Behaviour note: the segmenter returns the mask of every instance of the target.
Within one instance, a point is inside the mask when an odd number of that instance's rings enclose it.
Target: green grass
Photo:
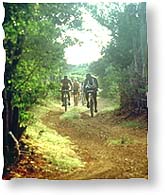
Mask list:
[[[141,129],[145,127],[145,125],[146,124],[135,121],[125,121],[121,123],[120,126],[128,128],[137,128]]]
[[[47,112],[54,110],[60,109],[61,105],[60,107],[59,102],[56,101],[58,100],[51,99],[48,99],[44,100],[40,101],[40,102],[39,104],[34,106],[31,110],[32,113],[33,111],[33,115],[34,113],[36,117],[40,117],[46,113]]]
[[[110,113],[115,110],[119,108],[119,104],[115,103],[111,103],[110,101],[109,106],[107,106],[100,111],[100,113],[104,113],[102,114],[106,113]],[[108,105],[108,104],[107,103],[107,105]]]
[[[128,144],[132,144],[136,143],[136,141],[132,139],[127,135],[124,135],[119,138],[108,138],[107,140],[107,144],[110,145],[117,145]]]
[[[60,108],[60,106],[58,102],[52,98],[53,99],[39,100],[41,101],[37,104],[32,106],[28,112],[31,116],[28,121],[28,122],[21,123],[20,126],[29,126],[36,122],[40,118],[46,113],[47,113],[52,110],[59,110]]]
[[[116,105],[108,107],[107,107],[101,110],[100,113],[110,113],[115,110],[119,108],[118,107],[117,105],[115,106]]]
[[[73,108],[72,108],[60,116],[60,120],[66,120],[71,121],[75,119],[80,119],[80,113],[87,110],[85,109],[87,108],[81,107],[75,107]]]
[[[71,170],[75,168],[81,168],[85,166],[85,163],[81,161],[80,157],[76,154],[76,145],[73,144],[69,138],[70,137],[64,137],[59,134],[55,130],[55,129],[48,128],[48,127],[44,125],[40,119],[42,116],[52,109],[52,104],[57,110],[56,104],[50,103],[48,107],[45,105],[39,106],[35,106],[37,107],[33,108],[33,112],[38,120],[27,128],[25,134],[28,135],[29,139],[27,140],[25,139],[26,144],[30,144],[32,147],[36,148],[35,153],[37,153],[42,154],[44,159],[45,159],[50,163],[54,165],[55,165],[56,169],[58,169],[61,171],[66,172]]]

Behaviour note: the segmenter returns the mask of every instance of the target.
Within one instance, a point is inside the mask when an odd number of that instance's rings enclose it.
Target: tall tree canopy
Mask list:
[[[111,39],[108,47],[103,49],[102,53],[104,57],[91,65],[91,69],[99,76],[100,80],[103,90],[103,96],[109,96],[115,98],[119,97],[120,101],[121,108],[128,108],[130,109],[135,108],[147,107],[146,103],[147,83],[148,72],[147,51],[146,9],[146,3],[120,4],[116,3],[102,4],[94,6],[87,6],[93,15],[100,23],[106,27],[111,30]]]
[[[81,14],[76,4],[48,4],[4,3],[5,15],[3,25],[5,33],[4,46],[6,53],[6,59],[4,79],[5,87],[3,91],[3,96],[4,108],[3,113],[4,157],[5,161],[9,161],[7,155],[12,156],[9,152],[14,146],[9,138],[9,130],[18,140],[23,130],[26,128],[29,117],[28,109],[41,98],[43,98],[50,93],[51,93],[57,96],[59,87],[59,78],[62,71],[66,64],[66,60],[64,58],[64,47],[69,44],[73,44],[75,40],[73,40],[69,37],[66,37],[60,42],[61,33],[70,28],[81,28]],[[20,126],[25,126],[24,129]]]
[[[57,82],[61,72],[66,63],[64,56],[64,47],[67,44],[72,44],[71,39],[67,38],[61,44],[58,40],[65,29],[77,27],[75,28],[81,27],[81,16],[76,4],[16,4],[4,3],[6,13],[3,25],[5,32],[4,48],[5,48],[7,57],[5,71],[5,88],[12,96],[12,105],[17,107],[22,111],[27,109],[31,105],[36,102],[39,97],[42,98],[49,92],[49,89],[55,89],[54,94],[57,94],[58,90],[58,86]],[[20,112],[22,117],[25,119],[25,112]]]

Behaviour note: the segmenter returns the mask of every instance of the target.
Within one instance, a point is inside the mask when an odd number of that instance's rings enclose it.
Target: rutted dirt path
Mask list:
[[[56,129],[57,132],[63,136],[69,136],[72,142],[77,145],[77,152],[81,158],[86,164],[85,168],[81,170],[66,174],[61,174],[57,179],[84,179],[107,178],[147,178],[147,148],[146,139],[147,133],[146,129],[122,128],[118,123],[117,119],[113,119],[110,114],[97,114],[94,118],[90,118],[88,112],[81,113],[80,119],[71,121],[61,121],[60,118],[62,111],[52,111],[42,118],[43,124],[53,129]],[[132,140],[136,140],[136,142],[128,144],[109,144],[108,140],[118,139],[123,136],[128,136]]]
[[[60,119],[60,116],[65,112],[60,108],[56,109],[52,108],[52,110],[48,112],[43,116],[41,118],[42,123],[49,128],[53,129],[61,135],[64,136],[68,136],[71,141],[76,147],[75,151],[85,164],[85,168],[79,168],[67,173],[60,172],[50,164],[45,161],[42,156],[34,153],[24,155],[22,160],[18,163],[17,167],[13,168],[9,175],[6,176],[6,180],[15,177],[28,177],[67,180],[89,179],[128,178],[148,178],[147,142],[147,124],[143,117],[135,119],[127,119],[127,122],[132,121],[145,124],[144,126],[138,127],[130,127],[122,125],[123,121],[125,121],[125,116],[117,116],[109,112],[103,113],[98,113],[95,117],[91,118],[88,111],[80,112],[80,118],[69,121]],[[101,101],[100,108],[106,107],[106,103]],[[120,139],[121,143],[117,142]]]

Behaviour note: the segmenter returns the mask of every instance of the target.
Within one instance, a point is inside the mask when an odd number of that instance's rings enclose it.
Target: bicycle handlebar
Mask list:
[[[87,90],[87,93],[91,93],[97,91],[93,89],[89,89],[91,90]]]

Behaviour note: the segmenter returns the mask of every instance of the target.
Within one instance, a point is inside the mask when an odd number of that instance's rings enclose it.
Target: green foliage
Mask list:
[[[79,119],[80,117],[80,109],[76,108],[73,108],[69,110],[60,116],[60,120],[66,120],[71,121],[75,119]]]
[[[90,67],[90,71],[97,75],[98,75],[99,79],[100,88],[102,89],[101,95],[106,98],[107,97],[111,99],[112,100],[116,99],[116,102],[118,102],[119,96],[119,87],[118,85],[119,77],[118,73],[119,74],[114,68],[112,65],[105,61],[105,58],[103,58],[97,62],[91,64]]]
[[[20,122],[23,123],[28,120],[30,116],[27,111],[31,106],[41,99],[45,98],[47,95],[51,95],[55,97],[59,97],[60,80],[63,70],[66,65],[66,62],[64,58],[64,48],[66,45],[67,40],[63,39],[63,43],[58,41],[66,29],[75,27],[80,29],[81,25],[81,16],[80,11],[77,6],[77,4],[44,4],[4,3],[6,13],[3,25],[5,33],[4,47],[6,51],[5,83],[6,90],[12,92],[12,105],[18,107],[20,112]]]
[[[136,121],[125,121],[120,124],[122,127],[131,128],[139,128],[141,129],[145,128],[146,124]]]
[[[77,79],[80,83],[81,82],[85,80],[85,76],[89,71],[89,65],[87,64],[81,64],[79,65],[67,65],[67,67],[65,69],[64,74],[68,75],[71,80]]]
[[[96,62],[92,64],[90,68],[93,72],[99,76],[100,83],[103,90],[102,94],[107,97],[119,99],[120,97],[120,103],[122,108],[134,108],[142,106],[146,107],[147,78],[148,76],[147,73],[148,68],[147,59],[147,44],[146,21],[146,3],[130,3],[126,4],[110,3],[105,4],[101,3],[98,5],[92,6],[87,6],[93,15],[100,23],[108,28],[111,32],[111,39],[108,47],[103,49],[103,58]]]
[[[120,138],[113,139],[115,138],[108,138],[107,143],[109,145],[114,145],[129,144],[133,144],[137,142],[126,135],[123,135],[125,136],[121,136]]]
[[[67,172],[73,169],[78,168],[83,168],[85,164],[81,161],[80,157],[76,154],[75,149],[76,151],[76,147],[71,141],[68,137],[64,137],[60,135],[53,129],[49,128],[42,123],[41,118],[48,112],[54,108],[55,110],[58,109],[58,105],[56,103],[52,103],[52,99],[48,101],[42,101],[42,105],[40,105],[34,106],[32,111],[31,112],[37,120],[30,125],[29,125],[27,129],[26,128],[25,136],[29,137],[28,139],[24,139],[25,143],[32,146],[33,148],[37,148],[38,149],[34,152],[41,154],[49,163],[51,163],[57,167],[55,168],[63,172]]]
[[[111,102],[111,106],[108,106],[100,111],[100,113],[113,113],[111,112],[119,108],[119,104],[115,103],[112,104]]]
[[[57,166],[57,168],[61,171],[68,171],[74,168],[78,168],[84,166],[80,159],[75,152],[75,147],[71,142],[68,137],[63,137],[60,135],[55,131],[45,126],[42,123],[38,122],[37,123],[32,125],[27,128],[26,133],[29,137],[30,141],[33,146],[38,148],[38,153],[42,154],[45,159],[53,164]]]

